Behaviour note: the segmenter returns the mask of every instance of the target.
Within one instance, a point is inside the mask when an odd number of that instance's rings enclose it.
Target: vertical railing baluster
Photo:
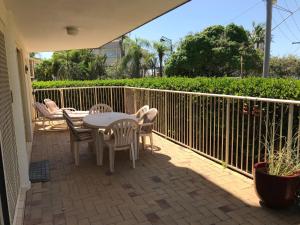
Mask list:
[[[80,110],[83,110],[82,105],[82,97],[81,88],[79,88],[79,94],[80,106]]]
[[[283,126],[283,104],[281,104],[280,117],[280,126],[279,141],[279,150],[281,150],[282,146],[282,140],[283,136],[282,138]]]
[[[164,122],[165,128],[165,134],[167,137],[167,122],[168,118],[167,113],[167,102],[168,104],[167,98],[167,94],[169,93],[165,92],[164,96],[165,100],[164,103],[165,101],[164,108],[164,115],[165,121],[164,119],[165,124]]]
[[[225,114],[225,98],[222,98],[222,129],[221,133],[222,132],[221,147],[221,160],[224,161],[224,130]]]
[[[265,137],[265,141],[264,156],[264,161],[268,160],[267,159],[267,153],[268,139],[269,123],[269,102],[267,102],[266,117],[266,126]]]
[[[113,109],[116,107],[113,100],[113,91],[111,86],[110,91],[110,104]],[[135,111],[136,113],[136,110]]]
[[[236,127],[237,125],[236,130],[236,149],[235,166],[238,167],[239,163],[238,157],[239,155],[239,128],[240,116],[239,118],[240,112],[240,101],[238,98],[237,103],[237,123]]]
[[[261,131],[262,127],[262,119],[263,113],[262,115],[263,110],[262,106],[262,102],[260,102],[259,113],[259,131],[258,146],[258,162],[262,161],[261,160],[261,137],[262,129]]]
[[[192,132],[193,128],[192,125],[193,125],[192,121],[193,123],[192,118],[192,108],[193,104],[192,103],[193,99],[193,95],[191,94],[189,94],[189,110],[188,108],[189,112],[189,145],[192,149],[193,146],[192,141],[193,140],[192,137]]]
[[[275,134],[276,130],[275,132],[276,124],[276,118],[275,120],[276,116],[276,103],[274,103],[273,106],[273,115],[272,130],[272,135],[271,146],[271,150],[272,154],[274,153],[275,141]]]
[[[213,157],[216,157],[216,101],[217,97],[212,98],[214,99],[214,102],[213,113],[214,111],[213,115],[214,113],[213,118]]]
[[[226,132],[225,149],[225,163],[228,164],[229,162],[229,145],[230,129],[230,105],[231,99],[228,98],[226,102]]]
[[[61,108],[65,108],[64,99],[64,90],[62,89],[60,89],[60,98],[61,104]]]
[[[213,105],[212,103],[213,97],[210,98],[209,107],[209,155],[212,156],[212,105]]]
[[[231,148],[230,157],[230,165],[233,165],[233,157],[234,141],[234,129],[235,115],[234,117],[235,111],[235,102],[233,98],[232,101],[232,111],[231,116],[232,114],[231,127],[231,146],[230,150]]]
[[[247,138],[246,147],[247,145],[246,150],[246,170],[248,173],[249,163],[249,145],[250,139],[249,141],[250,137],[249,139],[250,131],[250,126],[251,120],[250,116],[251,112],[251,103],[252,102],[248,101],[248,110],[247,125]]]
[[[253,117],[253,128],[252,143],[252,154],[251,167],[252,165],[251,170],[252,173],[254,166],[254,162],[255,158],[254,158],[255,142],[255,137],[256,121],[256,112],[254,112],[253,115],[254,119]],[[256,107],[256,101],[254,101],[253,107]]]
[[[288,126],[287,143],[287,150],[291,151],[292,144],[293,130],[293,123],[294,109],[294,105],[290,103],[289,105],[288,122]]]
[[[241,167],[239,167],[243,170],[244,154],[244,137],[245,121],[244,105],[245,104],[243,100],[242,102],[242,130],[241,145],[241,165],[240,163]]]
[[[218,103],[218,107],[217,105],[218,110],[217,117],[218,117],[217,128],[217,159],[219,159],[220,155],[220,97],[217,98]]]

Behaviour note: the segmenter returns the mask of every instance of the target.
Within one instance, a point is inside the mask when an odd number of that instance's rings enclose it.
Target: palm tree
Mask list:
[[[89,79],[97,79],[97,78],[105,76],[107,74],[106,71],[106,59],[107,59],[106,55],[102,56],[100,55],[96,55],[93,60],[89,62],[88,68],[89,70]]]
[[[265,25],[260,23],[261,24],[255,24],[255,22],[252,23],[253,28],[251,33],[250,35],[250,39],[256,49],[264,50],[264,46],[265,30]]]
[[[145,49],[142,47],[148,48],[150,45],[148,41],[143,39],[137,38],[133,40],[129,38],[124,39],[125,55],[123,58],[122,62],[122,66],[123,68],[127,68],[129,73],[132,77],[140,77],[141,69],[141,61],[143,57],[145,54]]]
[[[144,51],[144,55],[142,61],[142,65],[144,73],[143,72],[144,76],[149,69],[151,70],[151,74],[154,75],[155,75],[155,73],[157,62],[157,58],[154,53],[149,53],[148,51]]]
[[[163,59],[166,54],[166,53],[169,49],[168,48],[164,43],[160,42],[154,42],[153,45],[154,48],[158,57],[159,63],[159,76],[162,77],[163,73]]]

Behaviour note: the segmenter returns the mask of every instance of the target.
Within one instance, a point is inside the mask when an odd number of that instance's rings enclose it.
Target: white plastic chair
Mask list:
[[[139,109],[135,114],[132,115],[134,115],[138,118],[142,118],[145,113],[149,111],[149,105],[145,105]]]
[[[138,128],[138,124],[135,120],[129,119],[121,119],[123,120],[119,120],[112,123],[103,131],[100,130],[100,135],[103,135],[103,139],[106,144],[108,145],[109,149],[110,172],[114,173],[114,167],[115,151],[128,150],[129,150],[130,158],[132,161],[132,165],[134,169],[135,167],[135,151],[136,135]]]
[[[151,108],[148,112],[145,113],[141,119],[141,123],[139,125],[139,130],[138,134],[142,139],[143,148],[144,148],[145,142],[145,138],[148,137],[150,138],[151,150],[152,154],[153,152],[153,135],[152,133],[154,122],[157,116],[158,112],[159,111],[155,108]]]
[[[92,106],[89,111],[89,114],[106,113],[104,112],[113,112],[113,109],[109,106],[105,104],[97,104],[93,106]]]

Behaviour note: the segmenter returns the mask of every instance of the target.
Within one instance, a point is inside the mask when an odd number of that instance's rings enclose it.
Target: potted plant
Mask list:
[[[296,145],[288,147],[286,144],[283,148],[277,151],[272,151],[268,147],[268,154],[266,162],[259,162],[254,165],[254,180],[256,192],[261,201],[263,205],[273,208],[285,208],[290,206],[294,204],[297,197],[296,194],[300,187],[300,162],[299,157],[297,154],[297,147]]]

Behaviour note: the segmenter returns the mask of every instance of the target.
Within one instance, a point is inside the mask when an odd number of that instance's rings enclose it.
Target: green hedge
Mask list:
[[[224,94],[244,96],[263,97],[285,99],[295,99],[300,100],[300,80],[293,79],[273,78],[260,78],[254,77],[239,79],[241,78],[229,78],[225,77],[219,78],[211,78],[203,77],[195,78],[174,77],[170,78],[149,78],[129,79],[107,80],[70,81],[69,80],[61,81],[47,81],[33,82],[33,89],[46,88],[73,87],[106,86],[126,86],[173,90],[197,92],[207,93]]]

